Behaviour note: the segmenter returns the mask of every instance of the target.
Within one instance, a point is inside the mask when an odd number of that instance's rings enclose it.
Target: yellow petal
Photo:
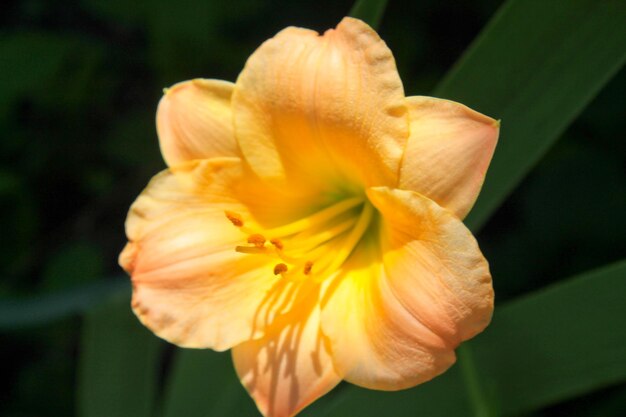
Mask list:
[[[407,102],[410,110],[411,130],[401,169],[399,188],[413,190],[422,194],[455,213],[461,219],[465,217],[473,205],[478,195],[497,142],[500,123],[461,104],[450,101],[428,97],[408,97]]]
[[[382,216],[380,230],[361,243],[336,280],[329,285],[322,308],[322,330],[330,341],[335,367],[349,382],[369,388],[387,390],[407,388],[426,381],[446,370],[455,360],[454,349],[458,344],[479,332],[489,323],[493,307],[493,293],[487,264],[470,233],[456,216],[417,193],[385,188],[368,189],[368,197]]]
[[[483,330],[490,323],[494,296],[488,264],[481,252],[473,235],[456,216],[416,192],[375,188],[368,191],[368,195],[383,217],[380,239],[384,265],[390,283],[406,307],[433,331],[451,343],[457,344],[472,337]]]
[[[233,348],[233,357],[236,369],[242,382],[255,401],[262,414],[267,417],[290,417],[329,391],[342,380],[334,370],[324,339],[319,327],[318,289],[311,285],[291,282],[283,289],[284,294],[276,298],[282,300],[289,299],[289,303],[294,307],[268,328],[264,338],[243,343]]]
[[[157,127],[162,155],[169,166],[183,162],[196,159],[205,159],[213,157],[231,157],[239,155],[236,142],[234,138],[232,125],[231,100],[234,84],[225,81],[202,79],[197,79],[176,84],[166,91],[160,102],[157,113]]]
[[[327,186],[346,182],[345,178],[365,184],[396,184],[399,165],[408,132],[408,121],[403,90],[391,52],[375,31],[360,20],[346,18],[333,30],[327,30],[322,37],[313,31],[291,27],[284,30],[263,44],[249,59],[238,79],[233,97],[233,106],[236,136],[243,154],[258,175],[281,184],[288,177],[316,181]]]
[[[455,361],[454,351],[444,340],[429,329],[407,310],[393,292],[386,278],[379,248],[373,242],[364,242],[344,266],[344,272],[328,287],[328,300],[322,307],[322,330],[329,337],[335,368],[348,382],[371,389],[386,390],[404,389],[426,381],[443,372]]]
[[[132,307],[141,321],[160,337],[184,347],[205,347],[223,350],[252,337],[261,337],[264,326],[272,321],[275,314],[269,309],[263,317],[254,317],[267,295],[279,283],[272,271],[275,262],[269,257],[244,255],[235,251],[235,246],[246,243],[246,236],[226,218],[225,211],[232,211],[246,219],[253,217],[252,209],[253,205],[247,198],[255,199],[254,188],[254,179],[246,176],[240,160],[235,158],[225,159],[198,160],[178,165],[156,176],[132,206],[126,222],[126,229],[129,242],[120,256],[120,264],[132,275],[133,291]],[[272,210],[282,217],[280,206]],[[271,199],[272,194],[266,190],[263,195]],[[260,210],[267,210],[262,203]]]

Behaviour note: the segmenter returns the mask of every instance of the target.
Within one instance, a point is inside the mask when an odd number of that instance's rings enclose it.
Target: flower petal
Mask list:
[[[329,391],[340,382],[341,378],[334,370],[324,339],[319,327],[318,286],[290,282],[284,292],[291,291],[290,302],[294,307],[267,329],[265,338],[243,343],[233,348],[233,357],[236,369],[242,382],[253,398],[262,414],[267,417],[290,417]]]
[[[416,191],[432,199],[440,205],[456,213],[459,218],[464,218],[472,207],[478,195],[497,142],[499,131],[498,122],[461,104],[446,100],[428,97],[408,97],[407,103],[410,110],[411,130],[400,172],[399,188]]]
[[[454,349],[458,344],[479,332],[489,323],[493,307],[493,293],[487,264],[470,233],[456,216],[417,193],[380,187],[368,190],[368,196],[382,216],[380,230],[363,242],[344,266],[344,272],[328,287],[322,307],[322,330],[329,339],[336,369],[348,381],[368,388],[390,390],[407,388],[426,381],[445,371],[455,360]]]
[[[322,308],[322,329],[329,339],[336,369],[348,382],[371,389],[386,390],[404,389],[426,381],[445,371],[455,360],[454,351],[444,340],[429,329],[411,314],[396,296],[387,281],[377,245],[371,242],[362,244],[344,266],[346,271],[335,280],[328,289],[328,299]]]
[[[243,154],[258,175],[279,183],[295,178],[327,184],[344,183],[346,178],[367,184],[396,184],[399,165],[408,132],[408,121],[402,85],[391,52],[373,29],[360,20],[346,17],[334,30],[327,30],[322,37],[313,31],[291,27],[282,31],[262,45],[249,59],[238,79],[233,99],[233,106],[236,136]]]
[[[246,176],[240,160],[236,158],[225,159],[198,160],[178,165],[156,176],[132,206],[126,222],[126,229],[129,242],[120,256],[120,264],[132,275],[133,291],[132,307],[139,319],[158,336],[184,347],[207,347],[222,351],[250,338],[262,336],[264,326],[272,321],[275,314],[268,306],[264,307],[266,295],[277,285],[277,279],[272,272],[275,261],[268,257],[259,255],[245,255],[235,251],[235,246],[246,243],[246,236],[226,218],[225,210],[237,212],[247,221],[254,216],[254,189],[247,189],[248,184],[256,187],[252,178]],[[271,211],[282,217],[280,205],[272,211],[261,205],[260,210]],[[266,190],[259,190],[271,201],[272,194]],[[255,315],[260,308],[265,308],[263,318]]]
[[[494,293],[488,264],[481,252],[474,237],[464,224],[453,214],[415,192],[378,187],[368,190],[368,196],[383,217],[380,239],[384,265],[390,284],[394,288],[406,307],[433,331],[455,345],[478,334],[489,324],[493,310]]]
[[[228,157],[239,156],[237,144],[233,134],[231,106],[231,97],[234,87],[233,83],[218,80],[202,79],[193,80],[179,83],[166,90],[165,94],[160,101],[157,113],[157,127],[162,155],[169,166],[194,159],[205,159],[213,157]]]

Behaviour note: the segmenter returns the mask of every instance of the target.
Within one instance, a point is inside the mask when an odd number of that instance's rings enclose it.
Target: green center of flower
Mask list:
[[[281,226],[265,230],[247,225],[239,214],[230,211],[225,212],[227,218],[244,233],[248,235],[247,245],[236,246],[235,251],[242,253],[268,256],[277,260],[272,273],[290,279],[297,280],[309,277],[320,282],[337,271],[348,258],[370,226],[374,215],[374,210],[371,204],[363,198],[354,197],[342,200],[311,215]]]

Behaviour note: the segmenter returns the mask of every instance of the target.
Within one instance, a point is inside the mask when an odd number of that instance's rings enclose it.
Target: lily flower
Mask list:
[[[474,238],[462,221],[475,201],[497,141],[499,123],[456,102],[427,97],[405,97],[392,53],[373,29],[358,19],[346,18],[335,28],[321,35],[308,29],[288,27],[260,46],[248,60],[236,83],[201,78],[180,83],[166,90],[157,110],[157,127],[161,150],[169,168],[155,176],[131,207],[125,226],[129,242],[120,255],[120,264],[133,278],[132,308],[141,322],[161,338],[183,347],[231,350],[236,372],[263,415],[270,417],[290,417],[343,381],[378,390],[397,390],[415,386],[441,374],[455,362],[455,347],[485,329],[491,318],[494,298],[489,267]]]

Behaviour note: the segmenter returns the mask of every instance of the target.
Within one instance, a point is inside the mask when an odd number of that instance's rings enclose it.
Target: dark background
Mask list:
[[[154,119],[162,88],[183,80],[199,77],[235,80],[247,57],[261,42],[289,24],[322,31],[335,25],[351,8],[352,1],[184,0],[180,1],[78,0],[73,1],[3,0],[0,23],[0,298],[9,299],[46,293],[122,274],[116,259],[125,242],[123,227],[126,211],[152,175],[165,167],[158,150]],[[492,269],[498,303],[620,258],[626,247],[626,73],[622,70],[603,90],[477,236]],[[74,414],[77,352],[81,317],[72,317],[55,323],[0,333],[0,416],[68,416]],[[391,0],[379,31],[394,53],[407,95],[428,94],[502,3],[498,0],[464,1],[425,0],[405,3]],[[624,387],[613,387],[541,411],[535,416],[585,416],[601,402],[623,398]],[[621,415],[618,405],[605,416]]]

